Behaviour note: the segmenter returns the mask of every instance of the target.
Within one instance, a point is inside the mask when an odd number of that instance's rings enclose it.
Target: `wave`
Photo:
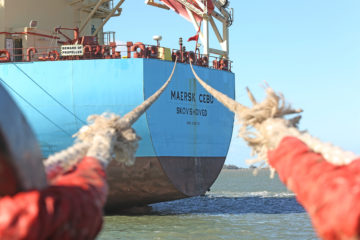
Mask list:
[[[212,197],[258,197],[264,197],[262,198],[271,197],[279,198],[286,197],[295,197],[295,194],[291,192],[273,192],[267,191],[247,192],[241,192],[223,191],[219,191],[215,192],[208,192],[205,196]]]
[[[210,215],[227,214],[247,214],[251,213],[260,214],[281,214],[304,213],[304,210],[302,206],[298,204],[293,194],[285,192],[281,193],[273,193],[265,191],[261,192],[240,193],[216,194],[208,194],[202,197],[196,197],[168,202],[160,203],[152,205],[153,210],[153,214],[165,215],[192,214],[206,214]]]

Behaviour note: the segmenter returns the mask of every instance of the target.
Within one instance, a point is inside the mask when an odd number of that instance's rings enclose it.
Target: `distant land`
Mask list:
[[[230,164],[226,165],[228,164],[224,164],[222,169],[230,169],[234,170],[241,169],[248,169],[246,168],[238,167],[238,166]],[[256,166],[252,165],[250,165],[249,168],[252,169],[257,168]]]

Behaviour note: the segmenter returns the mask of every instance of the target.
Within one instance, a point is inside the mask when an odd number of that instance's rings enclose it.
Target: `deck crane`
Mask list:
[[[154,2],[157,0],[146,0],[145,3],[152,6],[167,9],[172,9],[192,23],[196,31],[199,31],[199,37],[203,47],[203,54],[207,55],[211,53],[217,54],[227,58],[229,57],[229,28],[232,24],[233,20],[233,9],[228,9],[229,1],[227,0],[161,0],[162,3]],[[209,38],[209,22],[215,34],[220,45],[221,49],[211,48]],[[222,32],[221,34],[215,22],[215,20],[219,21],[222,26]]]
[[[228,7],[230,2],[227,0],[159,0],[162,2],[156,2],[156,0],[145,0],[145,4],[167,10],[171,9],[179,14],[192,23],[195,29],[199,33],[199,38],[203,47],[203,54],[208,55],[211,53],[219,55],[227,59],[229,58],[229,28],[232,24],[233,20],[233,9]],[[111,17],[120,15],[122,10],[121,6],[126,0],[119,0],[104,17],[102,22],[91,35],[96,36]],[[94,15],[99,11],[104,4],[108,4],[109,0],[98,0],[96,4],[93,7],[86,19],[79,28],[80,34],[84,29]],[[220,49],[211,47],[209,39],[209,35],[210,25],[220,45]],[[222,29],[219,30],[215,20],[218,21]]]

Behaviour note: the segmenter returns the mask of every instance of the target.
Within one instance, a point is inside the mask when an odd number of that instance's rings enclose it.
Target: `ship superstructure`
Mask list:
[[[17,61],[21,60],[19,56],[21,54],[25,55],[25,52],[20,52],[21,49],[28,49],[29,47],[44,48],[57,47],[67,39],[54,30],[57,28],[66,27],[79,28],[79,34],[86,36],[97,36],[101,45],[103,44],[104,34],[102,26],[112,17],[119,16],[122,9],[115,5],[112,0],[61,0],[57,1],[37,0],[26,1],[18,0],[2,0],[0,3],[0,44],[1,48],[9,49],[12,59]],[[74,37],[72,31],[69,34],[72,40]],[[18,52],[13,52],[12,49],[17,49]],[[16,59],[12,57],[18,55]]]

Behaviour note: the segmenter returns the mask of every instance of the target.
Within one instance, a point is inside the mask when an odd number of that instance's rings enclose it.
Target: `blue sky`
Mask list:
[[[360,69],[360,0],[301,0],[296,1],[282,0],[255,0],[249,1],[231,0],[230,5],[235,12],[234,23],[230,29],[230,59],[234,61],[233,68],[236,78],[236,100],[248,105],[245,89],[247,85],[260,100],[264,95],[261,85],[265,80],[277,91],[281,91],[293,106],[304,110],[300,128],[306,129],[314,136],[360,155]],[[163,35],[162,45],[177,48],[179,36],[185,39],[196,34],[192,24],[172,11],[168,11],[148,6],[142,1],[125,1],[123,5],[123,12],[121,16],[110,20],[105,29],[116,31],[117,40],[150,43],[154,42],[152,35]],[[234,134],[226,163],[245,167],[245,160],[249,158],[250,151],[244,142]],[[188,48],[194,48],[192,43]]]

